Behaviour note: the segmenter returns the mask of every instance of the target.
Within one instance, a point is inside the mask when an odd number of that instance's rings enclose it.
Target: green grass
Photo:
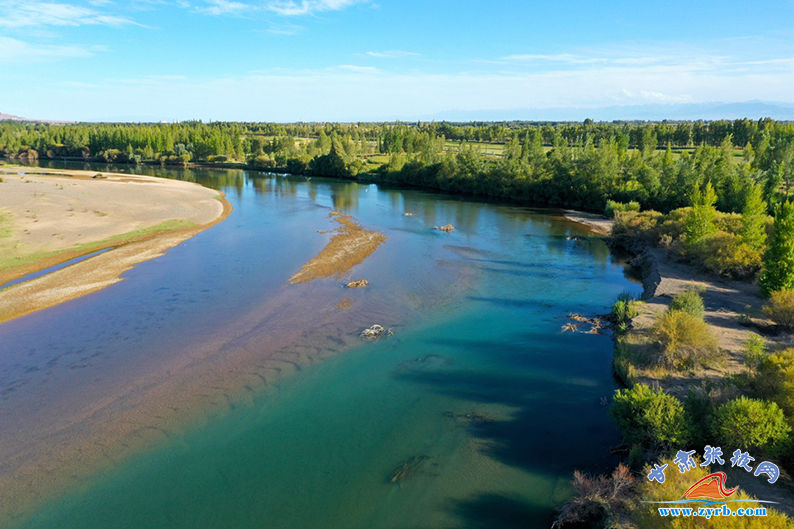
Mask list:
[[[68,252],[76,252],[83,254],[105,247],[120,243],[130,239],[148,235],[158,232],[163,232],[196,226],[193,222],[182,220],[168,220],[156,225],[113,236],[102,240],[78,245],[70,248],[48,251],[39,251],[28,253],[21,253],[18,246],[11,249],[4,249],[0,255],[0,271],[30,264],[43,259],[49,259]],[[0,236],[3,230],[0,229]]]

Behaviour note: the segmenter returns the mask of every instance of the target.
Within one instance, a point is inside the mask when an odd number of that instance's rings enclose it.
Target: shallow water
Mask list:
[[[18,461],[36,458],[39,446],[67,443],[86,432],[100,432],[120,414],[143,404],[144,387],[167,388],[170,380],[213,375],[211,387],[180,389],[177,415],[192,417],[128,456],[111,458],[95,472],[70,483],[70,491],[24,512],[14,526],[30,528],[68,527],[197,528],[547,527],[556,507],[567,498],[572,469],[605,470],[615,463],[607,449],[619,441],[602,402],[616,387],[611,375],[612,346],[610,337],[559,332],[568,312],[603,313],[622,290],[639,291],[599,239],[586,238],[584,228],[537,211],[425,193],[314,178],[271,176],[234,170],[134,168],[136,172],[194,180],[225,192],[235,209],[227,220],[125,275],[126,280],[100,292],[0,326],[0,433],[7,441],[0,450],[0,473],[13,471]],[[331,209],[354,215],[364,227],[384,232],[389,238],[369,259],[342,278],[287,287],[287,279],[327,243]],[[245,369],[273,369],[275,352],[293,357],[288,376],[270,377],[257,388]],[[394,337],[364,345],[355,333],[374,322],[394,328]],[[368,278],[367,289],[342,289],[345,279]],[[448,222],[457,227],[450,235],[430,229]],[[143,414],[135,420],[157,423],[157,414]],[[353,298],[347,311],[335,306],[345,297]],[[247,385],[244,399],[234,392]]]

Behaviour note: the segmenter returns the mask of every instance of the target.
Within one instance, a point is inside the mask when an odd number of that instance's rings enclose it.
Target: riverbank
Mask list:
[[[574,222],[587,226],[594,234],[605,236],[610,235],[615,221],[602,215],[580,211],[567,209],[562,211],[562,217]]]
[[[644,293],[641,302],[633,304],[637,312],[627,333],[616,338],[615,373],[623,385],[629,387],[639,384],[661,389],[683,402],[694,396],[723,402],[743,394],[748,390],[739,382],[753,371],[746,346],[752,338],[762,337],[769,352],[779,351],[794,346],[794,336],[777,331],[773,322],[763,315],[762,308],[767,300],[762,297],[757,284],[721,278],[674,260],[662,248],[646,248],[631,261],[642,275]],[[719,348],[721,358],[715,362],[686,369],[674,369],[658,365],[655,361],[659,349],[651,333],[657,317],[668,310],[675,296],[693,288],[700,294],[705,310],[704,319]],[[794,495],[794,483],[790,475],[783,471],[779,482],[774,486],[750,477],[745,473],[726,469],[730,480],[755,497],[778,502],[774,509],[794,517],[791,499]],[[689,449],[700,449],[692,445]]]
[[[634,258],[632,264],[641,270],[644,288],[642,303],[637,304],[638,315],[632,320],[631,329],[618,341],[632,351],[627,355],[636,358],[633,374],[623,378],[624,384],[644,383],[663,387],[666,391],[680,398],[685,398],[690,387],[707,383],[717,383],[746,369],[745,344],[753,334],[761,334],[767,342],[770,351],[794,346],[794,341],[791,335],[775,332],[773,323],[763,315],[762,308],[766,300],[761,296],[757,284],[740,281],[731,281],[700,271],[689,265],[674,261],[662,249],[648,248]],[[658,368],[643,369],[641,358],[646,357],[651,343],[650,331],[657,315],[668,309],[674,296],[694,288],[699,292],[703,300],[705,309],[704,319],[717,339],[717,344],[726,357],[722,364],[703,367],[688,372],[671,372]]]
[[[225,219],[231,211],[231,204],[216,191],[193,183],[147,176],[72,170],[65,171],[3,165],[0,169],[0,254],[0,285],[10,285],[0,291],[0,323],[97,291],[120,281],[122,274],[136,264],[151,259]],[[14,282],[36,273],[85,256],[89,257],[65,267],[26,281]]]

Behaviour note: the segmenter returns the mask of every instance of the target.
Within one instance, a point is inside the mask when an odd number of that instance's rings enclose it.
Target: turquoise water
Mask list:
[[[611,375],[611,337],[559,332],[568,312],[603,314],[622,290],[639,291],[599,239],[589,237],[581,227],[542,212],[407,190],[395,190],[327,180],[257,175],[239,171],[199,170],[170,173],[223,190],[235,209],[230,218],[161,257],[134,268],[124,282],[87,297],[0,326],[1,433],[14,433],[17,444],[43,437],[36,430],[49,414],[66,414],[136,375],[153,371],[195,345],[223,335],[226,345],[242,341],[236,325],[245,326],[245,345],[264,351],[293,328],[322,326],[318,336],[297,333],[289,344],[315,348],[291,375],[276,379],[247,399],[207,413],[204,420],[172,430],[167,439],[75,482],[70,490],[23,514],[17,528],[201,528],[548,527],[555,509],[569,496],[572,470],[604,471],[615,463],[607,450],[620,440],[603,403],[616,387]],[[371,287],[355,292],[339,288],[343,277],[287,288],[286,279],[323,246],[331,208],[354,215],[365,227],[384,232],[390,239],[347,278],[367,277]],[[357,331],[375,322],[394,328],[394,336],[369,345],[356,338]],[[332,303],[346,296],[353,298],[350,310],[333,309]],[[457,228],[448,236],[430,228],[450,222]],[[313,315],[308,321],[281,315],[291,312]]]

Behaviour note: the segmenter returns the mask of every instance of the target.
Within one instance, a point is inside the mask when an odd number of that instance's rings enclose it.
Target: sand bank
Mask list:
[[[563,210],[562,217],[571,221],[587,226],[594,234],[601,235],[610,235],[614,221],[614,220],[601,215],[573,210]]]
[[[386,240],[386,236],[381,233],[367,230],[359,225],[352,217],[342,215],[336,212],[331,212],[330,215],[339,225],[334,236],[320,253],[309,261],[295,274],[290,279],[291,284],[303,283],[319,278],[340,277],[353,267],[361,263],[371,254]]]
[[[228,216],[232,207],[218,192],[193,183],[153,177],[84,171],[60,171],[4,166],[0,170],[0,286],[31,273],[104,249],[110,250],[40,277],[12,285],[0,291],[0,322],[5,321],[91,293],[121,280],[121,274],[137,263],[154,258]]]

